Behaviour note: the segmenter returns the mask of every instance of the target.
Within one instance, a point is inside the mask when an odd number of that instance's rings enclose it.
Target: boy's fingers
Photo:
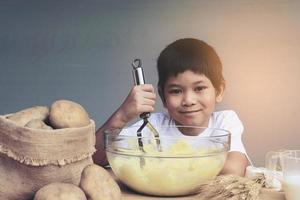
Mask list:
[[[141,108],[140,112],[142,113],[147,112],[153,112],[154,111],[154,107],[153,106],[145,105]]]
[[[156,97],[155,93],[147,92],[146,91],[143,95],[144,98],[154,100],[156,99]]]
[[[142,105],[149,106],[154,106],[155,105],[155,101],[154,100],[146,99],[145,99],[143,103],[142,104]]]
[[[154,93],[155,92],[154,88],[152,84],[142,84],[144,85],[139,85],[140,88],[144,91],[150,92]]]

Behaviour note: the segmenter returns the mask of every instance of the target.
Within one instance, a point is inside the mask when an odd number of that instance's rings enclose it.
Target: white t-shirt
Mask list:
[[[243,153],[247,156],[242,140],[242,136],[244,128],[242,123],[237,115],[234,111],[230,110],[225,110],[223,111],[213,112],[210,118],[208,127],[210,128],[225,129],[231,133],[231,140],[230,151],[235,151]],[[168,114],[162,113],[152,113],[149,119],[150,122],[155,128],[171,126],[176,126],[175,122]],[[135,134],[137,129],[138,129],[144,121],[141,120],[132,125],[132,127],[136,127],[136,131],[130,131],[130,133],[126,131],[122,131],[120,135],[131,135]],[[185,136],[179,131],[158,131],[162,137],[162,134],[167,133],[167,136]],[[211,132],[207,131],[203,132],[196,137],[204,137],[211,136]],[[145,136],[150,136],[148,135],[142,135]]]

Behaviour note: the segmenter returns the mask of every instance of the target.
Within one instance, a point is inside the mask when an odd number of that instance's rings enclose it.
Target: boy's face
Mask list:
[[[205,75],[201,74],[195,73],[189,70],[186,71],[175,76],[170,76],[165,84],[164,91],[164,95],[165,99],[164,106],[168,111],[170,115],[175,121],[177,125],[192,126],[198,126],[207,127],[208,125],[209,119],[213,111],[214,111],[216,102],[220,102],[223,97],[223,86],[218,95],[215,89],[211,82]]]

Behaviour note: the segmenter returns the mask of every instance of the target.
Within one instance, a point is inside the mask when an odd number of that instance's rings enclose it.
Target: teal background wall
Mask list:
[[[124,100],[133,84],[131,70],[131,60],[136,57],[142,58],[147,82],[156,85],[157,79],[155,66],[158,55],[165,46],[174,40],[185,37],[193,37],[204,40],[215,47],[224,65],[224,72],[227,83],[227,89],[224,101],[219,105],[217,109],[233,109],[238,113],[245,126],[244,142],[250,156],[256,165],[264,166],[264,156],[267,151],[283,148],[300,149],[300,122],[300,96],[299,92],[300,78],[300,13],[300,2],[295,0],[206,0],[164,0],[160,1],[122,0],[100,1],[92,0],[47,0],[43,1],[33,0],[0,0],[0,114],[12,113],[24,108],[36,105],[49,105],[57,99],[69,99],[81,103],[88,111],[99,127]],[[164,110],[158,98],[156,111]]]

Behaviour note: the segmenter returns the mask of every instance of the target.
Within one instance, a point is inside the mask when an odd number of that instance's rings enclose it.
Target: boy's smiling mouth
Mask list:
[[[198,109],[196,110],[189,110],[179,111],[179,113],[184,114],[189,114],[196,113],[202,111],[202,109]]]

